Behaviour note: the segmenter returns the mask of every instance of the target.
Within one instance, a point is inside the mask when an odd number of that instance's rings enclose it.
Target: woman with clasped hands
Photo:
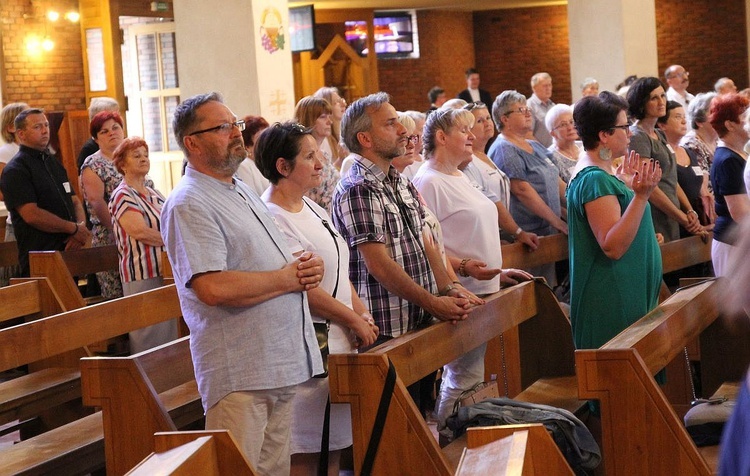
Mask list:
[[[632,133],[626,112],[628,103],[613,93],[603,92],[599,96],[582,98],[575,107],[574,120],[585,150],[579,159],[567,190],[571,292],[571,322],[576,348],[598,348],[657,305],[662,273],[661,256],[651,216],[649,198],[661,179],[661,170],[656,160],[642,161],[637,153],[631,151],[617,171],[612,169],[612,159],[626,154]]]
[[[293,122],[276,123],[261,133],[255,144],[254,155],[258,168],[271,184],[262,197],[283,233],[292,251],[312,251],[323,258],[325,269],[321,287],[307,291],[314,322],[329,322],[328,342],[331,353],[355,353],[358,346],[371,346],[380,332],[349,280],[349,249],[342,237],[333,227],[328,213],[305,194],[322,183],[325,158],[320,151],[312,129]],[[313,378],[298,386],[292,408],[291,475],[315,474],[321,449],[321,440],[328,390],[328,378]],[[338,474],[340,451],[352,444],[351,419],[348,406],[335,404],[330,406],[330,418],[328,474]]]

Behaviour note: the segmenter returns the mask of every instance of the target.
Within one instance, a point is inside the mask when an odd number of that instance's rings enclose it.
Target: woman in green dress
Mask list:
[[[571,321],[576,348],[598,348],[656,306],[662,276],[661,257],[648,202],[650,195],[661,179],[661,170],[657,161],[642,161],[637,153],[631,152],[617,169],[613,169],[612,159],[626,155],[631,134],[626,113],[628,103],[612,93],[604,92],[598,96],[586,97],[575,105],[574,121],[586,152],[578,161],[567,189],[571,291]]]

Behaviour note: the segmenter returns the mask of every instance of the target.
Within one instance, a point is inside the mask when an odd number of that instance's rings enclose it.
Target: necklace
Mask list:
[[[578,157],[579,151],[578,147],[574,144],[566,150],[562,149],[555,145],[555,150],[568,159],[573,161],[577,161]]]

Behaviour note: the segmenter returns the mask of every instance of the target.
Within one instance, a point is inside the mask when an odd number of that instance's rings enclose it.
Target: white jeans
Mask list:
[[[730,255],[734,247],[734,246],[721,242],[717,240],[713,240],[711,254],[715,277],[725,276],[725,273],[728,271]]]
[[[260,475],[290,475],[291,408],[296,386],[288,386],[276,389],[253,391],[241,391],[230,393],[206,412],[206,429],[229,429],[246,457]]]
[[[462,392],[470,389],[477,384],[484,381],[484,359],[486,348],[486,343],[470,351],[453,361],[444,366],[437,411],[438,421],[438,429],[442,429],[445,425],[445,421],[453,412],[453,408],[456,401]]]

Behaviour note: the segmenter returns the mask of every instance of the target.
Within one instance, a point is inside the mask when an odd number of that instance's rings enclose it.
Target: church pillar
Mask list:
[[[614,90],[615,86],[630,75],[661,77],[658,71],[658,59],[654,0],[568,0],[568,9],[571,79],[573,101],[577,101],[581,97],[580,84],[585,77],[595,77],[600,85],[600,90]]]
[[[213,91],[222,93],[226,103],[238,117],[250,114],[262,116],[271,123],[292,118],[294,110],[294,85],[289,33],[287,0],[268,0],[261,2],[242,0],[207,1],[203,0],[174,0],[174,14],[176,26],[177,57],[179,66],[180,92],[183,99],[197,94]]]

